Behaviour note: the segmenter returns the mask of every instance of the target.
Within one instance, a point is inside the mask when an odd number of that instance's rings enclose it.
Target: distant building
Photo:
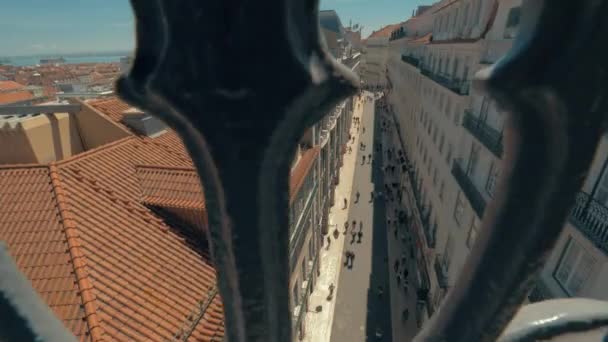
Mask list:
[[[329,51],[335,58],[340,58],[344,50],[346,44],[345,37],[345,30],[336,11],[332,10],[319,11],[319,19],[321,30]]]
[[[40,60],[40,64],[43,65],[48,64],[52,64],[56,65],[63,64],[65,63],[65,59],[61,57],[57,58],[41,59]]]
[[[129,70],[131,66],[133,61],[133,57],[129,56],[125,56],[120,58],[120,73],[124,73],[128,71]]]
[[[375,31],[365,40],[363,45],[364,55],[360,75],[364,85],[373,87],[386,85],[386,64],[388,56],[388,49],[390,36],[394,29],[398,28],[402,24],[391,24],[393,25],[388,25],[377,31]]]

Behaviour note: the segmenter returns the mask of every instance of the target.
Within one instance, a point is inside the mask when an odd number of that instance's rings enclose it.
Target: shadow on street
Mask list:
[[[376,197],[373,204],[373,222],[371,256],[372,254],[371,269],[369,281],[368,302],[368,311],[366,323],[367,341],[379,341],[388,342],[392,341],[391,311],[389,281],[388,248],[387,240],[386,213],[385,196]],[[376,152],[376,148],[377,142],[381,141],[381,130],[380,119],[377,113],[374,116],[374,123],[373,162],[371,176],[375,195],[384,190],[384,184],[382,168],[383,156],[382,152]],[[380,287],[382,294],[380,294]]]

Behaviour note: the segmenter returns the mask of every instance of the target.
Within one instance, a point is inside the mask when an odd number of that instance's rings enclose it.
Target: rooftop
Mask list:
[[[6,241],[10,253],[20,268],[53,311],[80,340],[168,340],[187,331],[186,327],[196,325],[189,340],[204,341],[221,340],[223,335],[223,314],[221,300],[216,290],[216,274],[206,249],[196,244],[174,219],[158,214],[156,207],[171,208],[190,205],[200,212],[204,209],[202,191],[191,162],[178,136],[172,131],[157,138],[142,137],[133,135],[117,140],[57,162],[33,165],[10,165],[0,167],[0,240]],[[120,101],[114,98],[115,105],[121,105]]]

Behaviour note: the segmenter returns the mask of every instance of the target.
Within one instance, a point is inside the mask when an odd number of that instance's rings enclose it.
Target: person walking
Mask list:
[[[343,234],[346,235],[348,230],[349,224],[348,219],[344,224],[344,230]]]
[[[356,194],[356,198],[355,203],[358,203],[360,195],[359,191],[357,191]]]
[[[370,154],[368,154],[368,164],[370,164],[372,160],[372,155]]]
[[[348,203],[346,198],[344,198],[344,208],[342,209],[346,209],[347,207],[347,203]]]
[[[363,156],[362,157],[362,165],[365,164],[365,158],[367,157]]]
[[[328,250],[329,249],[331,244],[331,240],[330,236],[327,236],[327,245],[326,249]]]

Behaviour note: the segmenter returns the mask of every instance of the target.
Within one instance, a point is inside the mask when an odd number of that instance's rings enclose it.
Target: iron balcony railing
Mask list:
[[[470,91],[470,80],[462,80],[458,78],[452,78],[445,74],[439,73],[435,73],[423,66],[421,66],[420,69],[421,74],[425,75],[437,83],[447,88],[455,93],[459,95],[468,95]]]
[[[420,67],[420,72],[423,76],[424,75],[428,77],[432,77],[430,76],[434,73],[432,73],[431,69],[421,64]]]
[[[472,207],[479,217],[483,217],[483,215],[486,205],[486,201],[482,195],[473,183],[464,170],[461,165],[462,160],[458,159],[453,164],[452,173],[463,192],[469,201]]]
[[[318,188],[317,183],[315,183],[306,203],[303,213],[299,222],[295,223],[298,226],[294,227],[295,230],[295,234],[292,240],[289,245],[289,260],[290,270],[293,270],[296,266],[296,262],[300,253],[302,249],[305,238],[310,229],[309,220],[310,215],[312,215],[312,209],[315,198],[316,193]]]
[[[608,255],[608,208],[603,204],[594,199],[588,194],[584,192],[579,192],[576,196],[575,204],[572,209],[569,217],[571,222],[601,250]]]
[[[437,254],[435,259],[434,266],[434,268],[436,276],[438,283],[439,286],[444,289],[448,287],[448,278],[447,271],[441,262],[442,256],[441,254]]]
[[[470,110],[465,110],[465,113],[463,122],[463,126],[495,155],[499,158],[501,158],[503,154],[503,144],[502,133],[491,127],[477,117],[473,115]]]
[[[411,55],[402,55],[401,58],[402,61],[411,65],[415,67],[418,67],[419,63],[419,59]]]
[[[554,297],[541,279],[538,279],[535,284],[534,287],[528,296],[528,298],[532,303],[542,301],[553,298]]]
[[[305,282],[300,296],[298,305],[300,309],[296,312],[294,312],[294,319],[292,319],[292,329],[293,341],[301,340],[304,336],[307,333],[299,328],[306,322],[304,322],[306,315],[308,312],[309,298],[313,284],[313,273],[315,269],[315,266],[318,261],[319,253],[317,252],[314,257],[312,261],[309,261],[309,267],[307,268],[306,277],[308,277],[302,281]]]

